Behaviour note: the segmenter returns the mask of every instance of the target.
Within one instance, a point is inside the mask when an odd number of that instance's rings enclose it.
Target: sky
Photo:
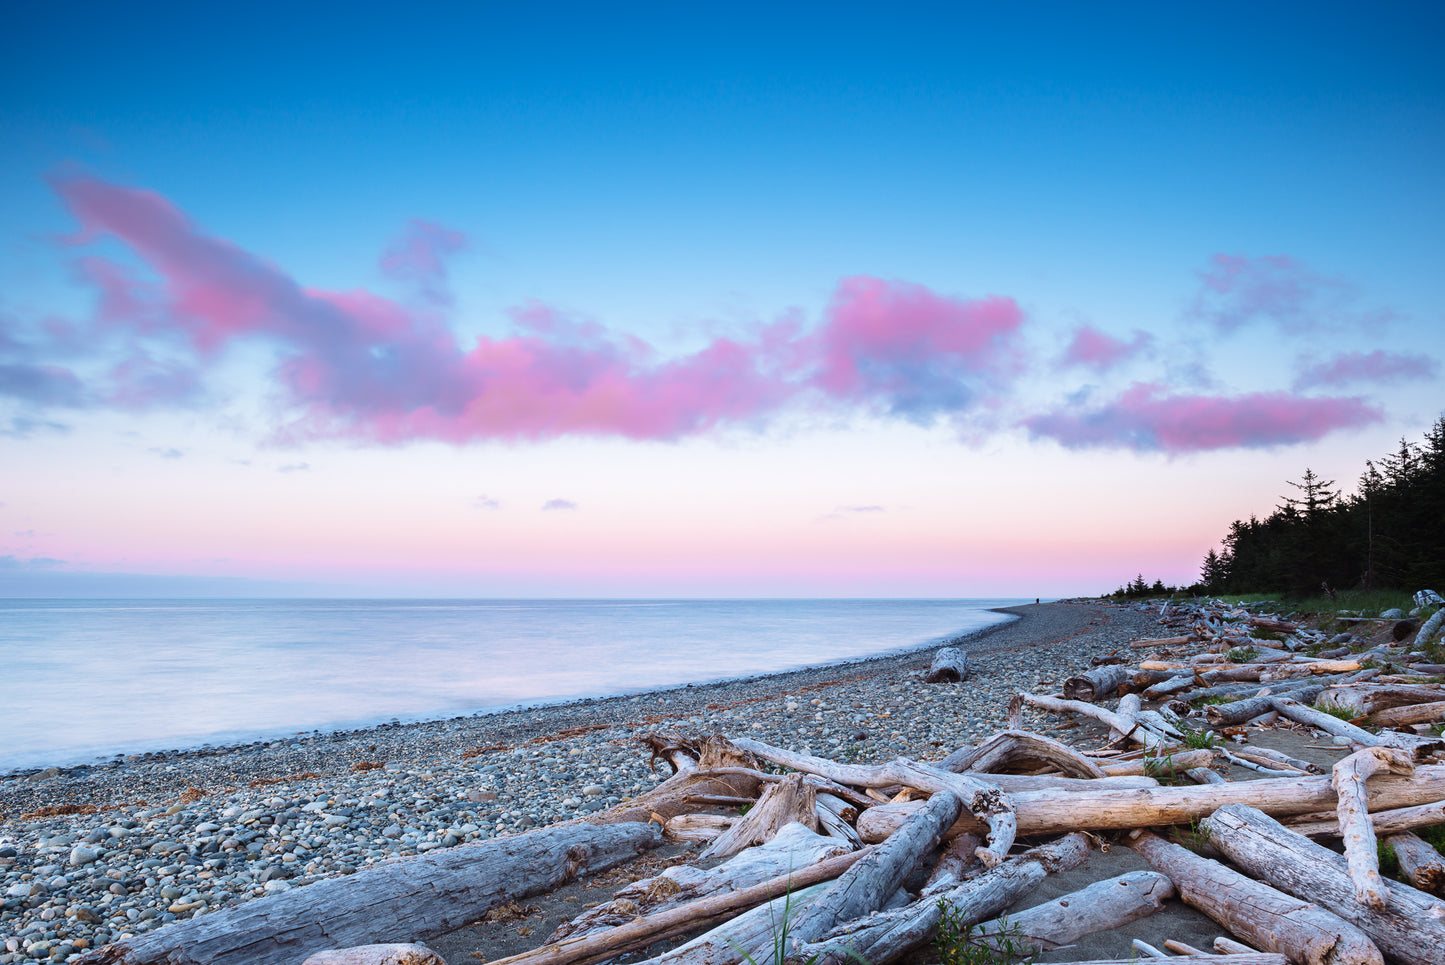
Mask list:
[[[1027,597],[1105,593],[1136,575],[1187,585],[1233,520],[1270,512],[1307,467],[1350,492],[1368,460],[1418,438],[1445,409],[1445,59],[1445,9],[1436,4],[751,4],[11,4],[0,46],[0,596]]]

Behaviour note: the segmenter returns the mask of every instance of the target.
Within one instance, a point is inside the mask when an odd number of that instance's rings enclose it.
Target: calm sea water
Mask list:
[[[73,764],[113,754],[247,740],[317,729],[346,729],[389,720],[418,720],[788,670],[922,646],[1010,619],[988,610],[1022,600],[514,601],[438,600],[0,600],[0,773],[19,767]]]

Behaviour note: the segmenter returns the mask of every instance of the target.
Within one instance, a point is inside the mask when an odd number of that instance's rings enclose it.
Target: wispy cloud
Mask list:
[[[718,337],[693,354],[664,360],[642,339],[573,320],[540,303],[513,312],[518,335],[480,338],[467,349],[434,311],[419,312],[367,291],[336,292],[305,288],[275,266],[225,241],[204,234],[177,208],[157,194],[74,176],[54,183],[82,227],[68,242],[76,247],[107,236],[123,241],[157,277],[150,280],[95,254],[84,257],[84,275],[98,292],[97,318],[107,325],[188,345],[200,366],[240,339],[264,338],[283,347],[276,378],[297,417],[284,429],[288,438],[349,437],[391,444],[424,437],[459,443],[478,439],[545,439],[571,434],[671,440],[729,423],[753,423],[805,395],[923,423],[959,414],[1006,390],[1021,363],[1014,339],[1024,315],[1010,298],[959,299],[938,294],[922,286],[861,276],[843,279],[811,333],[790,320],[741,338]],[[385,271],[430,285],[444,279],[445,258],[465,242],[458,232],[415,221],[407,237],[382,258]],[[179,365],[169,370],[152,366],[150,399],[190,392],[189,370]]]
[[[390,277],[416,284],[424,298],[436,305],[449,305],[452,299],[448,287],[447,259],[468,247],[468,240],[463,232],[420,219],[414,219],[408,223],[407,231],[382,256],[379,264],[383,273]]]
[[[1341,278],[1324,275],[1288,255],[1258,256],[1215,254],[1206,269],[1198,273],[1201,285],[1185,314],[1225,333],[1256,324],[1268,324],[1285,334],[1295,335],[1353,327],[1375,327],[1393,318],[1391,310],[1361,308],[1356,287]]]
[[[1147,333],[1138,330],[1128,342],[1107,335],[1088,325],[1083,325],[1076,329],[1059,362],[1060,367],[1084,367],[1103,372],[1113,368],[1146,351],[1152,346],[1153,338]]]
[[[473,500],[472,504],[473,508],[488,510],[496,510],[500,508],[500,501],[484,494]]]
[[[1387,383],[1434,378],[1439,370],[1439,362],[1425,355],[1409,353],[1390,353],[1379,349],[1368,353],[1352,352],[1339,354],[1328,360],[1306,365],[1294,381],[1294,388],[1301,389],[1323,386],[1335,387],[1354,383]]]
[[[160,458],[173,460],[182,458],[185,454],[182,450],[172,447],[151,447],[147,451],[160,457]]]
[[[278,466],[276,471],[283,474],[287,474],[308,471],[312,468],[308,462],[299,462]]]
[[[818,518],[819,522],[842,520],[851,515],[864,514],[874,514],[886,512],[882,505],[869,504],[865,505],[837,506],[833,511]]]
[[[1313,441],[1339,429],[1357,428],[1382,421],[1383,414],[1360,398],[1302,398],[1280,392],[1254,393],[1231,396],[1169,395],[1158,385],[1136,384],[1113,401],[1089,411],[1077,411],[1074,406],[1026,419],[1023,423],[1034,436],[1053,439],[1068,448],[1118,448],[1179,454],[1229,448],[1265,448]]]
[[[561,498],[554,498],[548,500],[542,505],[541,510],[545,512],[556,511],[564,511],[575,510],[578,508],[576,503],[570,500]]]

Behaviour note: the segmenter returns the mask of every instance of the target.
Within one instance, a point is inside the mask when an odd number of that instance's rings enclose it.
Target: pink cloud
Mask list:
[[[104,259],[83,259],[83,272],[100,293],[98,318],[107,325],[187,343],[202,362],[240,339],[267,339],[282,352],[276,373],[298,415],[283,434],[291,438],[346,436],[393,444],[420,437],[463,443],[475,439],[541,439],[576,433],[664,440],[767,417],[800,395],[809,393],[922,421],[961,411],[1002,390],[1019,365],[1013,338],[1024,317],[1011,298],[968,300],[940,296],[921,286],[860,276],[842,280],[817,330],[807,334],[793,317],[745,339],[716,338],[694,354],[663,360],[641,339],[573,319],[544,304],[531,303],[511,312],[518,335],[482,338],[466,349],[438,316],[366,291],[335,292],[304,288],[276,266],[198,230],[182,212],[158,195],[77,176],[54,185],[82,225],[71,245],[110,235],[127,244],[156,275],[150,280]],[[382,258],[389,271],[425,281],[443,276],[443,258],[465,241],[456,233],[416,221],[408,240]],[[155,396],[185,388],[179,369],[171,379],[153,366],[148,370]]]
[[[392,278],[417,283],[426,298],[436,304],[450,304],[450,296],[447,290],[447,259],[467,248],[469,242],[464,233],[429,221],[414,219],[409,222],[407,232],[383,254],[379,263],[382,272]]]
[[[1332,359],[1306,367],[1293,383],[1297,389],[1318,386],[1337,386],[1355,382],[1391,382],[1433,378],[1439,369],[1437,361],[1425,355],[1402,353],[1389,353],[1379,349],[1368,353],[1354,352],[1338,354]]]
[[[1082,366],[1104,372],[1124,362],[1146,350],[1152,342],[1152,337],[1145,332],[1136,331],[1133,338],[1127,342],[1114,338],[1085,324],[1076,330],[1060,361],[1060,366]]]
[[[1384,309],[1364,310],[1356,309],[1357,294],[1354,286],[1338,278],[1323,275],[1287,255],[1257,256],[1214,254],[1207,269],[1198,273],[1202,285],[1186,313],[1227,333],[1256,322],[1269,322],[1288,335],[1353,326],[1374,326],[1389,320],[1394,313]]]
[[[1137,383],[1116,400],[1089,412],[1059,410],[1026,419],[1023,423],[1034,436],[1051,438],[1068,448],[1123,448],[1176,454],[1230,448],[1264,448],[1317,440],[1336,430],[1360,427],[1382,421],[1382,413],[1359,398],[1300,398],[1282,392],[1254,393],[1228,397],[1165,395],[1157,385]]]
[[[863,276],[842,279],[828,309],[827,320],[815,338],[820,363],[812,383],[834,398],[869,403],[916,422],[970,407],[983,396],[999,390],[1021,366],[1014,338],[1023,321],[1023,312],[1012,298],[993,296],[973,301],[942,297],[921,286]]]

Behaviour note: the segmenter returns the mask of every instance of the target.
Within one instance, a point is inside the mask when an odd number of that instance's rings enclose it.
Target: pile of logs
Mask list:
[[[1182,902],[1203,912],[1231,934],[1206,951],[1170,940],[1165,948],[1203,963],[1445,963],[1445,859],[1412,831],[1445,823],[1445,743],[1421,725],[1442,719],[1445,691],[1439,681],[1392,672],[1407,654],[1303,654],[1303,648],[1331,641],[1303,626],[1229,607],[1163,613],[1182,633],[1135,643],[1149,657],[1131,668],[1117,655],[1065,683],[1063,694],[1017,694],[1008,729],[932,763],[904,758],[873,764],[844,763],[745,738],[650,735],[647,748],[675,772],[651,792],[569,824],[418,856],[146,933],[89,954],[84,962],[299,965],[324,949],[368,942],[425,940],[478,918],[488,909],[626,860],[665,839],[698,841],[714,868],[679,866],[634,883],[560,928],[541,946],[492,965],[587,965],[672,944],[644,965],[782,965],[786,962],[886,965],[933,941],[946,914],[951,928],[972,927],[969,940],[1001,949],[1005,940],[1041,951],[1058,948]],[[1013,913],[1046,876],[1077,867],[1100,842],[1134,849],[1150,866]],[[1269,726],[1311,729],[1348,753],[1330,771],[1242,740]],[[1084,751],[1023,728],[1028,709],[1089,718],[1103,746]],[[1383,838],[1397,857],[1402,881],[1382,878],[1377,843]],[[1111,960],[1165,954],[1137,940]],[[385,959],[315,957],[312,963],[411,960]],[[1245,768],[1248,780],[1226,780],[1228,765]]]

